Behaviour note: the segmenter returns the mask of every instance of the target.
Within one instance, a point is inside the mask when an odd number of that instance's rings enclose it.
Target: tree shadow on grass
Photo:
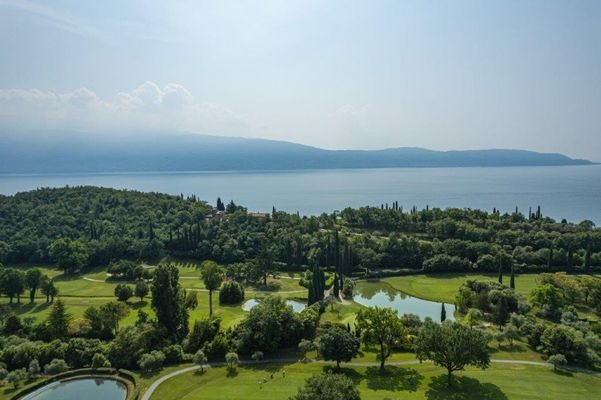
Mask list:
[[[429,388],[426,392],[427,399],[432,400],[508,400],[507,396],[503,393],[499,387],[490,383],[481,383],[476,379],[463,376],[461,377],[453,377],[451,388],[447,387],[447,376],[443,374],[437,377],[432,378]]]
[[[133,310],[137,310],[145,307],[148,303],[146,300],[142,301],[139,301],[139,298],[137,301],[133,302],[128,302],[128,304]]]
[[[237,368],[227,368],[227,372],[226,376],[229,378],[234,378],[238,376],[239,374]]]
[[[379,390],[394,391],[408,391],[415,392],[423,380],[423,375],[419,374],[414,368],[405,368],[397,366],[387,366],[384,371],[381,371],[379,367],[368,367],[365,376],[368,388],[375,391]]]
[[[339,374],[343,374],[349,378],[353,381],[355,385],[358,385],[365,377],[354,369],[349,367],[345,367],[337,368],[334,366],[323,366],[323,372],[326,373]]]
[[[573,373],[568,370],[558,368],[553,370],[553,373],[559,375],[568,377],[572,377],[573,375]]]

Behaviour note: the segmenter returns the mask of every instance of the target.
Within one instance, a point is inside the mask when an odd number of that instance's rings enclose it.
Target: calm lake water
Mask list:
[[[517,206],[527,214],[529,208],[541,205],[543,213],[558,219],[566,218],[571,221],[591,220],[601,225],[601,165],[586,166],[477,168],[418,168],[236,172],[130,173],[104,174],[10,175],[0,175],[0,194],[8,195],[41,187],[61,187],[67,185],[90,185],[190,195],[213,202],[219,196],[225,201],[233,200],[253,211],[271,211],[272,205],[281,210],[309,215],[367,205],[378,206],[383,203],[397,201],[406,209],[416,206],[475,208],[491,210],[495,207],[503,211],[512,211]]]
[[[293,300],[286,300],[286,304],[292,307],[293,311],[296,313],[300,312],[306,308],[306,304],[305,303]],[[242,309],[245,311],[249,311],[257,305],[259,304],[259,300],[255,299],[249,299],[242,304]]]
[[[442,304],[413,297],[396,290],[386,283],[370,282],[362,282],[357,285],[356,292],[353,298],[355,302],[368,307],[378,307],[382,308],[387,307],[397,311],[399,316],[406,314],[417,314],[422,320],[428,316],[433,320],[439,322],[441,318],[441,312]],[[446,320],[454,320],[454,316],[455,308],[453,304],[445,304]]]
[[[127,390],[125,386],[119,382],[111,379],[93,379],[88,378],[84,379],[79,379],[62,382],[56,382],[46,386],[35,392],[24,397],[23,400],[79,400],[83,399],[88,400],[125,400],[127,394]]]

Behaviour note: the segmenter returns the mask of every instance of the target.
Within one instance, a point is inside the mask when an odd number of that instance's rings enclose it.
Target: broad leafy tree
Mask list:
[[[349,362],[358,354],[360,343],[359,339],[352,333],[340,326],[336,325],[331,325],[322,329],[322,331],[318,338],[318,352],[323,359],[335,361],[338,370],[341,362]]]
[[[307,379],[303,387],[299,388],[297,394],[289,398],[289,400],[360,400],[360,395],[358,390],[351,379],[344,375],[338,374],[327,373],[313,376]]]
[[[61,238],[54,241],[49,248],[49,256],[56,262],[58,266],[64,270],[66,274],[72,273],[86,264],[88,257],[88,252],[86,246],[81,241]]]
[[[400,345],[404,338],[405,330],[400,320],[397,315],[397,312],[389,308],[380,308],[376,307],[372,308],[361,309],[358,314],[356,323],[357,329],[361,333],[361,337],[364,343],[369,346],[375,346],[379,349],[380,370],[384,369],[386,360],[391,354],[394,347]]]
[[[484,333],[476,329],[470,329],[458,323],[448,321],[441,324],[426,322],[420,330],[415,342],[416,356],[420,361],[431,360],[434,364],[447,369],[447,384],[451,387],[452,372],[464,370],[466,366],[472,365],[482,369],[488,368],[490,359],[487,347],[488,341]]]
[[[30,303],[34,303],[35,299],[36,292],[40,286],[42,278],[42,274],[40,270],[36,268],[27,271],[25,275],[25,282],[26,286],[29,290],[30,299]]]

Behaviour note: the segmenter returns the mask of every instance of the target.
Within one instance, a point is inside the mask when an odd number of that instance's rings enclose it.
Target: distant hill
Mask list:
[[[87,134],[72,133],[39,136],[23,135],[0,135],[0,173],[112,172],[175,171],[264,170],[368,168],[419,167],[472,167],[495,166],[550,166],[591,164],[589,160],[573,159],[561,154],[499,149],[454,151],[435,151],[419,148],[402,147],[379,150],[328,150],[282,141],[201,135],[158,135],[91,136]]]

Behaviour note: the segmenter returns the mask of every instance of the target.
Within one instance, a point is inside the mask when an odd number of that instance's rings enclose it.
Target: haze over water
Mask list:
[[[199,198],[213,203],[218,196],[225,201],[233,200],[253,211],[271,211],[272,205],[281,210],[309,215],[367,205],[378,206],[383,203],[397,201],[407,210],[414,206],[477,208],[491,211],[495,207],[503,211],[513,211],[517,205],[526,215],[530,206],[534,209],[540,204],[543,214],[559,220],[563,218],[577,222],[588,219],[601,224],[601,165],[586,166],[542,167],[462,168],[410,168],[388,169],[319,170],[240,172],[123,173],[111,174],[0,175],[0,194],[8,195],[41,187],[54,187],[88,185],[189,195],[194,194]]]

